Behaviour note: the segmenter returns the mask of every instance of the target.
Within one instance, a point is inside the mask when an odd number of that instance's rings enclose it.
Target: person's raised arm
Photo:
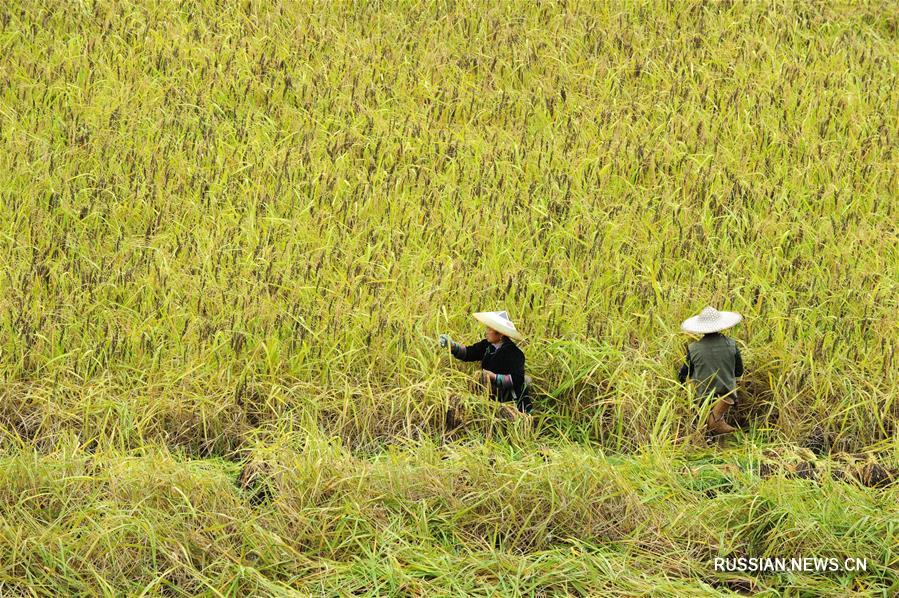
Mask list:
[[[456,342],[450,341],[450,349],[451,353],[456,359],[467,362],[479,361],[483,359],[486,349],[489,344],[486,338],[474,344],[467,346]]]

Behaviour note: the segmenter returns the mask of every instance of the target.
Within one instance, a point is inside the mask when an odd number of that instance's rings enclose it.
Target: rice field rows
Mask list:
[[[899,6],[894,2],[394,2],[12,1],[0,10],[0,595],[516,595],[895,594],[899,589],[899,440],[899,227]],[[741,430],[723,447],[707,446],[700,431],[707,411],[675,377],[687,340],[678,325],[708,304],[744,314],[733,333],[747,366],[735,419]],[[470,385],[476,370],[437,350],[438,333],[469,343],[483,334],[471,312],[505,308],[528,339],[522,345],[536,390],[533,419],[508,422]],[[715,572],[714,557],[867,557],[867,572]],[[447,429],[449,402],[464,406],[465,424]]]

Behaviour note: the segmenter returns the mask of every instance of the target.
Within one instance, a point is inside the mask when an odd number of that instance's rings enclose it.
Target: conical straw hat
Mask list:
[[[720,331],[731,327],[737,324],[742,320],[742,316],[737,312],[719,311],[712,307],[707,306],[697,315],[689,318],[682,323],[681,328],[685,332],[697,334],[706,334]]]
[[[473,314],[474,318],[488,327],[506,336],[515,340],[523,340],[523,337],[509,318],[506,311],[494,311],[492,312],[478,312]]]

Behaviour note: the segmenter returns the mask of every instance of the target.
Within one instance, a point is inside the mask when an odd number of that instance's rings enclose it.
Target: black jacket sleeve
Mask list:
[[[511,357],[510,370],[513,384],[516,394],[520,395],[524,386],[525,370],[525,360],[523,352],[517,350]]]
[[[452,354],[455,358],[466,362],[481,361],[483,358],[489,343],[486,339],[482,339],[482,340],[472,345],[453,345]]]
[[[520,399],[524,387],[525,371],[525,357],[523,352],[516,346],[509,343],[502,347],[484,364],[484,368],[497,374],[498,378],[493,381],[493,386],[501,392],[512,388]]]
[[[693,366],[691,358],[688,349],[686,353],[685,363],[681,366],[678,372],[677,376],[680,383],[685,383],[688,378],[692,376],[693,372]]]
[[[735,346],[735,364],[734,373],[735,377],[741,377],[744,373],[744,366],[739,348]]]

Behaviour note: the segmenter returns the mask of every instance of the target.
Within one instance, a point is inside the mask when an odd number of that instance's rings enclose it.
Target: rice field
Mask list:
[[[899,587],[899,145],[899,3],[869,2],[505,2],[57,1],[11,0],[0,12],[0,595],[445,595],[896,595]],[[700,430],[707,411],[675,377],[687,340],[678,325],[708,304],[744,314],[734,332],[746,365],[733,439],[709,446]],[[483,334],[471,312],[505,309],[528,338],[522,345],[535,386],[533,418],[506,422],[471,384],[476,370],[437,349],[440,332],[471,343]],[[867,559],[867,571],[726,572],[714,570],[714,558],[821,557]],[[464,408],[464,425],[449,430],[445,415],[451,402]]]

